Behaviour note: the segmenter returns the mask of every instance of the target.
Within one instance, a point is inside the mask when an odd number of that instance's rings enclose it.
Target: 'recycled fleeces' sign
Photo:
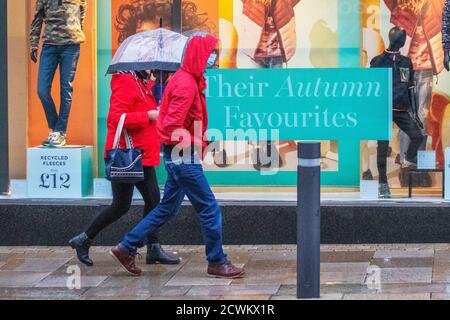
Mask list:
[[[40,147],[28,149],[27,187],[28,196],[32,198],[50,198],[48,197],[61,199],[80,198],[91,195],[93,184],[93,148],[89,146],[85,147],[77,146],[68,146],[63,148],[44,148]]]
[[[247,69],[229,70],[207,70],[208,88],[206,92],[209,113],[215,115],[210,117],[210,127],[214,140],[254,140],[248,130],[258,133],[257,140],[262,140],[258,132],[276,130],[279,140],[390,140],[392,128],[392,82],[390,69]],[[236,137],[236,129],[247,134]]]

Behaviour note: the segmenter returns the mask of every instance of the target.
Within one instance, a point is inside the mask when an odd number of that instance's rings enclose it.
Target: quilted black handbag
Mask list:
[[[135,184],[144,180],[144,173],[142,161],[142,151],[133,147],[132,139],[125,128],[124,130],[124,125],[127,114],[123,114],[120,119],[116,132],[115,138],[112,150],[107,150],[105,161],[106,167],[106,177],[110,182],[118,183]],[[126,143],[126,149],[120,149],[120,139],[123,131]]]

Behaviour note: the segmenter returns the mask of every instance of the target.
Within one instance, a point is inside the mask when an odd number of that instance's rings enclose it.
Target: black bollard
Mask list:
[[[7,27],[9,18],[13,19],[13,17],[7,17],[7,8],[9,0],[0,0],[0,44],[2,44],[0,47],[0,196],[9,192],[9,157],[8,153],[9,151],[8,128],[8,48],[7,44],[8,36]]]
[[[298,143],[298,156],[299,160],[298,171],[298,192],[297,233],[297,294],[298,298],[307,299],[320,298],[320,194],[320,165],[321,147],[320,143]]]

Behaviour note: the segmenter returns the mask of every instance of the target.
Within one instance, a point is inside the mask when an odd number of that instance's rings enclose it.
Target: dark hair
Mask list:
[[[159,23],[159,19],[162,18],[164,26],[170,26],[171,22],[172,8],[172,0],[131,0],[129,3],[121,5],[117,14],[115,27],[119,34],[118,40],[119,44],[129,37],[135,34],[139,23],[143,21],[153,21]],[[182,31],[185,35],[197,31],[210,32],[215,28],[214,24],[210,22],[207,13],[199,13],[197,5],[192,1],[182,1],[182,22],[183,20]]]

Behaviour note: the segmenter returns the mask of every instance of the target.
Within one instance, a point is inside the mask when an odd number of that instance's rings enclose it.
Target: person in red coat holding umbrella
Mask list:
[[[122,72],[112,76],[111,86],[112,92],[110,102],[110,107],[107,122],[108,130],[105,151],[112,149],[116,131],[121,115],[126,114],[126,120],[124,125],[132,138],[134,147],[141,150],[143,155],[142,161],[144,168],[144,181],[135,184],[112,183],[113,199],[112,204],[101,212],[88,227],[85,232],[71,240],[70,244],[77,252],[77,256],[80,261],[88,266],[92,266],[93,262],[89,257],[89,249],[94,238],[105,228],[118,220],[128,212],[131,205],[135,186],[143,197],[145,203],[144,212],[144,217],[160,203],[160,192],[155,169],[160,163],[160,139],[155,125],[159,114],[156,101],[152,93],[153,82],[148,80],[149,74],[143,70],[139,72]],[[165,264],[178,264],[181,259],[168,256],[160,246],[157,233],[153,232],[147,238],[148,247],[146,260],[148,264],[160,263]],[[123,135],[120,145],[125,146]]]

